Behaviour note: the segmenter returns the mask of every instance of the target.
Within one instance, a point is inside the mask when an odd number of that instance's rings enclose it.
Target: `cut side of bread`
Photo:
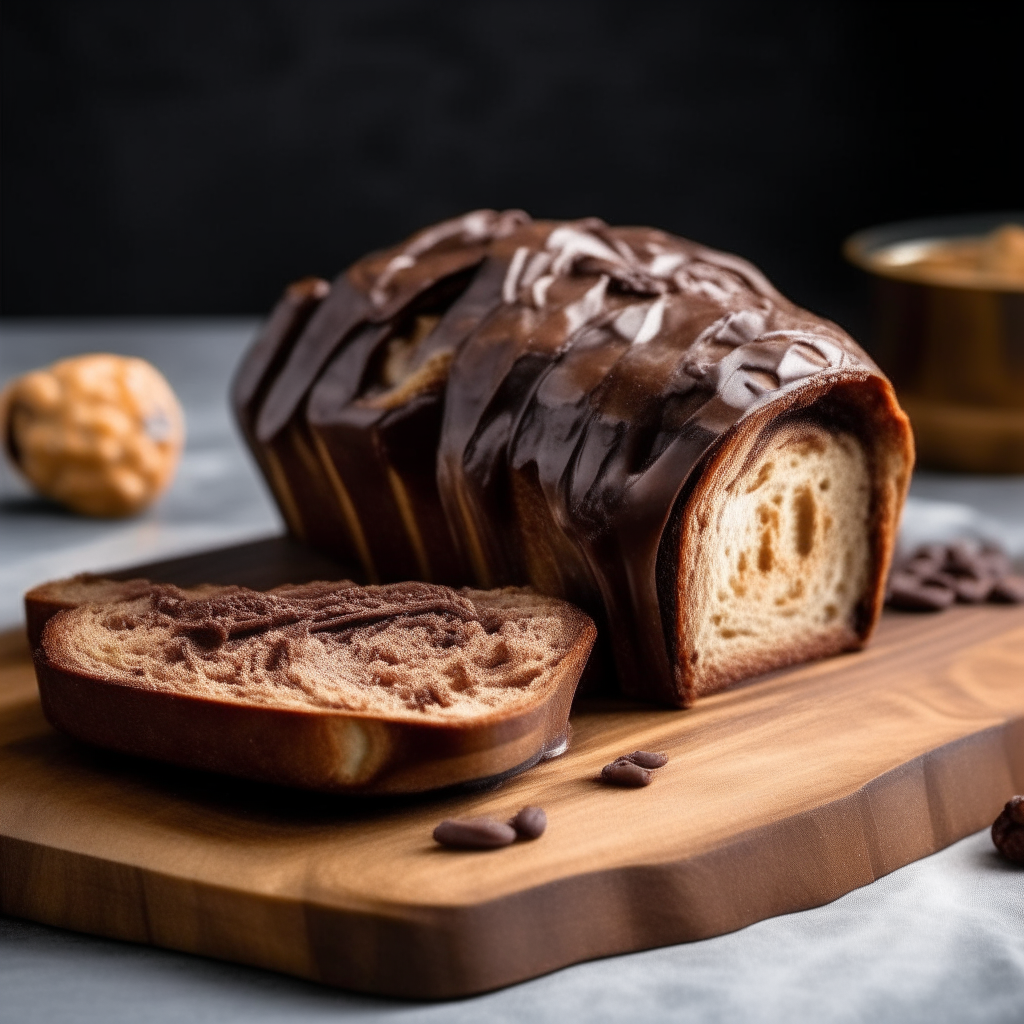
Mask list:
[[[870,508],[871,482],[862,446],[849,433],[834,433],[812,423],[793,423],[775,431],[739,474],[721,487],[704,490],[697,514],[704,523],[701,539],[702,554],[693,576],[678,579],[683,591],[679,604],[686,604],[687,648],[690,653],[694,695],[709,693],[733,681],[802,660],[860,646],[855,610],[865,591],[870,563]]]
[[[81,739],[124,752],[251,779],[320,790],[366,793],[410,793],[481,780],[517,770],[564,749],[570,703],[596,634],[592,621],[571,605],[521,589],[461,591],[419,582],[359,588],[348,581],[291,586],[263,592],[238,587],[182,588],[131,580],[108,589],[115,599],[88,602],[55,613],[46,624],[35,660],[44,712],[55,727]]]
[[[680,570],[676,576],[677,681],[686,703],[745,678],[801,662],[863,647],[881,599],[876,566],[889,563],[899,508],[898,476],[885,462],[889,451],[884,424],[874,419],[869,398],[845,409],[840,388],[822,404],[770,419],[759,428],[756,418],[746,433],[712,459],[685,506],[681,526]],[[859,422],[851,410],[861,409]]]

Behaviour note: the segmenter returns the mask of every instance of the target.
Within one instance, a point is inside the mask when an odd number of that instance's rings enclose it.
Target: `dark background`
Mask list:
[[[7,315],[230,314],[263,312],[288,280],[311,272],[331,276],[366,250],[394,242],[426,223],[478,206],[520,206],[541,217],[601,216],[612,223],[651,223],[752,258],[794,299],[859,331],[863,314],[861,283],[838,255],[843,237],[858,228],[895,219],[1020,206],[1024,193],[1021,19],[1007,5],[917,6],[917,19],[899,22],[887,8],[862,3],[640,2],[329,0],[74,0],[7,0],[2,10],[2,312]]]

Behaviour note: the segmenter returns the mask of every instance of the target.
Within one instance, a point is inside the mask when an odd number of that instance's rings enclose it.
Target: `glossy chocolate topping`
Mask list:
[[[755,414],[791,411],[818,401],[842,384],[843,401],[857,402],[858,386],[890,417],[902,417],[880,370],[843,330],[787,301],[750,263],[650,228],[613,228],[596,219],[568,222],[531,221],[521,212],[478,211],[421,232],[403,245],[360,261],[340,277],[294,344],[258,409],[241,402],[238,416],[257,425],[251,436],[262,465],[278,451],[279,472],[267,475],[294,532],[337,552],[358,557],[371,580],[414,578],[485,586],[530,583],[543,592],[576,601],[610,628],[620,683],[629,693],[679,701],[657,575],[672,516],[682,514],[681,497],[710,453]]]

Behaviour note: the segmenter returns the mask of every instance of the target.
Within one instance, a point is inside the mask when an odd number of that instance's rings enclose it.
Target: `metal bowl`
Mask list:
[[[947,470],[998,473],[1024,473],[1024,283],[1008,281],[951,281],[948,275],[933,275],[912,266],[913,253],[937,242],[981,236],[1005,224],[1024,225],[1024,211],[903,222],[862,231],[848,238],[843,249],[848,260],[870,274],[874,283],[874,326],[871,353],[893,382],[914,427],[919,464]]]

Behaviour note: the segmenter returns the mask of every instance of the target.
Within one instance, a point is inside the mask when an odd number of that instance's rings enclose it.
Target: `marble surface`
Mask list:
[[[115,943],[9,919],[0,919],[0,1021],[410,1021],[564,1021],[579,1017],[596,1022],[638,1019],[704,1021],[920,1021],[1024,1021],[1024,871],[999,861],[986,833],[981,833],[821,908],[759,923],[733,935],[576,966],[490,995],[446,1004],[399,1003],[349,995],[264,972],[139,946]],[[153,509],[133,521],[95,521],[71,515],[32,494],[8,467],[0,468],[0,631],[18,627],[21,620],[21,593],[39,581],[80,571],[101,571],[208,549],[280,532],[280,519],[228,415],[225,397],[231,374],[257,326],[255,320],[0,323],[0,382],[65,356],[94,350],[140,355],[162,370],[184,403],[188,425],[187,449],[173,487]],[[918,473],[903,523],[903,544],[962,536],[999,541],[1024,563],[1024,477],[973,477]]]

